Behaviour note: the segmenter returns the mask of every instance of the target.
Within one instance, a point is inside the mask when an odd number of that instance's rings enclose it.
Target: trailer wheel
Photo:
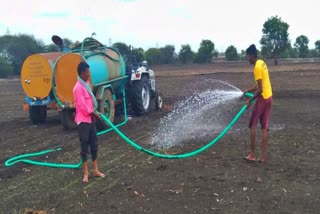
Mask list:
[[[99,101],[98,102],[98,111],[104,115],[106,117],[112,122],[114,121],[115,113],[115,103],[113,99],[112,93],[109,89],[105,89],[104,94],[101,100]],[[99,120],[97,122],[97,126],[98,130],[104,130],[109,127],[108,125],[103,122]]]
[[[142,76],[141,80],[135,81],[133,81],[132,86],[129,90],[130,100],[133,109],[137,115],[143,115],[148,112],[149,112],[150,108],[151,97],[149,80],[146,76]]]
[[[60,120],[63,127],[67,130],[71,129],[75,129],[77,126],[77,125],[74,120],[75,116],[75,110],[65,109],[63,109],[63,110],[59,112],[60,116]]]
[[[46,121],[47,113],[47,106],[29,106],[29,116],[33,124],[44,123]]]

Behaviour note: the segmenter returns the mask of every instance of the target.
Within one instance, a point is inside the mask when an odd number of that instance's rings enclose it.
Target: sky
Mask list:
[[[309,39],[309,48],[314,48],[314,42],[320,39],[320,24],[319,1],[314,0],[292,1],[270,0],[266,1],[248,0],[223,0],[219,1],[207,0],[93,0],[89,1],[77,0],[9,0],[2,4],[0,16],[0,35],[4,34],[9,30],[10,34],[25,33],[32,34],[47,44],[51,44],[51,35],[58,35],[63,38],[68,38],[74,41],[81,41],[86,37],[90,37],[92,33],[96,33],[95,38],[107,45],[120,41],[134,46],[146,49],[154,47],[162,47],[168,44],[175,45],[177,52],[183,44],[190,44],[193,51],[197,50],[202,39],[209,39],[215,43],[215,48],[220,52],[225,51],[229,45],[234,45],[239,51],[245,49],[253,43],[260,47],[259,40],[261,39],[263,23],[270,17],[277,15],[289,24],[289,35],[292,45],[300,34],[306,35]]]

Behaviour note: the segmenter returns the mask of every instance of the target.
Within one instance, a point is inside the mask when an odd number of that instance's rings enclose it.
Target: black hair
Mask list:
[[[85,72],[86,69],[90,67],[89,66],[86,62],[81,61],[83,62],[80,62],[77,69],[79,77],[81,73],[84,72]]]
[[[249,55],[253,55],[256,59],[257,57],[257,50],[255,45],[253,44],[249,46],[246,50],[246,54]]]

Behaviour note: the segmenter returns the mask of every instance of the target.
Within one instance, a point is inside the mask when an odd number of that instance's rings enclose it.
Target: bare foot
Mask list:
[[[104,178],[106,176],[104,174],[98,171],[93,173],[95,177],[100,177]]]
[[[84,175],[83,179],[81,180],[85,183],[88,183],[88,175]]]
[[[244,159],[248,161],[255,161],[256,159],[255,155],[249,154],[249,155],[243,158]]]

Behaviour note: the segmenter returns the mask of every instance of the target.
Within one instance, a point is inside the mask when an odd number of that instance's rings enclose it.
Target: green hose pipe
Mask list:
[[[52,83],[52,91],[55,99],[59,107],[63,109],[65,107],[63,103],[62,103],[58,97],[56,92],[55,79],[55,69],[56,65],[59,60],[63,55],[61,56],[54,62],[53,67]]]
[[[5,167],[9,167],[19,162],[23,162],[29,164],[40,166],[52,167],[59,168],[69,168],[73,169],[80,168],[82,164],[82,160],[77,164],[63,164],[55,163],[43,162],[31,160],[26,158],[37,156],[40,156],[49,153],[63,150],[60,148],[56,149],[51,149],[33,153],[29,153],[16,156],[13,157],[9,159],[5,162]],[[121,123],[115,126],[117,127],[121,126],[128,122],[128,118],[126,108],[125,89],[124,91],[124,87],[122,91],[123,96],[125,120]],[[98,132],[97,134],[98,136],[104,134],[113,130],[112,128],[106,130]],[[57,96],[56,99],[60,107],[63,107],[63,105],[58,98]],[[56,93],[54,88],[53,90],[54,94]]]
[[[117,128],[124,125],[128,122],[128,117],[127,113],[126,98],[125,89],[123,85],[122,92],[123,100],[124,116],[124,120],[123,122],[116,125],[114,126]],[[103,130],[98,132],[97,135],[98,136],[105,134],[113,130],[113,128],[108,128],[110,129]]]
[[[145,153],[153,156],[158,158],[173,159],[180,159],[192,157],[206,150],[212,146],[220,140],[231,128],[243,114],[247,110],[247,105],[244,105],[236,115],[222,132],[214,139],[210,142],[204,146],[198,149],[191,152],[179,154],[170,155],[158,153],[147,149],[139,145],[130,139],[117,128],[117,126],[125,124],[127,121],[127,117],[126,106],[124,102],[125,112],[125,120],[123,123],[116,126],[106,117],[102,114],[100,114],[102,119],[112,128],[98,133],[98,135],[102,135],[111,130],[114,130],[123,140],[136,149]],[[71,168],[75,169],[81,167],[82,161],[77,164],[63,164],[44,162],[40,162],[27,159],[25,158],[29,157],[38,156],[46,154],[51,152],[63,150],[61,148],[55,149],[57,150],[52,149],[34,153],[25,154],[13,157],[9,159],[5,162],[5,166],[8,167],[13,165],[19,162],[22,162],[35,165],[42,166],[61,168]],[[254,95],[250,93],[243,94],[247,97],[253,97]],[[123,90],[124,99],[125,103],[125,92]]]
[[[5,166],[8,167],[9,167],[19,162],[23,162],[29,164],[40,166],[52,167],[59,168],[69,168],[73,169],[80,168],[82,164],[82,160],[77,164],[63,164],[47,162],[43,162],[26,159],[26,158],[31,157],[45,155],[45,154],[53,152],[63,150],[60,148],[56,149],[54,149],[44,150],[39,152],[24,154],[13,157],[9,159],[5,162]]]
[[[247,92],[246,93],[245,91],[244,96],[251,98],[255,95],[254,94]]]
[[[147,149],[139,145],[130,139],[124,134],[115,126],[113,124],[108,118],[101,114],[101,118],[120,136],[123,140],[136,149],[158,158],[173,159],[179,159],[188,158],[196,155],[206,150],[212,146],[220,140],[231,128],[235,123],[243,114],[246,110],[248,105],[244,105],[241,109],[227,126],[217,137],[210,142],[204,146],[198,149],[191,152],[179,154],[170,155],[158,153]],[[245,96],[249,97],[253,97],[253,94],[249,93],[245,93]]]

